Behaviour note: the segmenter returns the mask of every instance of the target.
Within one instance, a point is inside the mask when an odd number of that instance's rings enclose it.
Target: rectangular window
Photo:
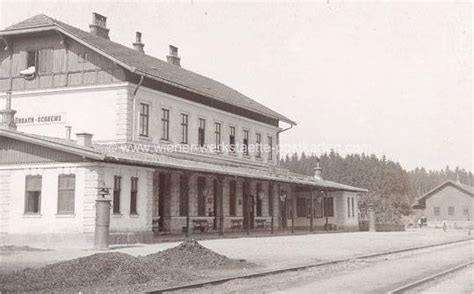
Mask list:
[[[229,215],[232,216],[236,216],[236,181],[230,181],[229,184]]]
[[[181,114],[181,122],[182,136],[181,143],[184,144],[188,144],[188,115],[186,114]]]
[[[352,217],[355,217],[355,208],[354,199],[352,196],[351,201],[352,213]]]
[[[120,208],[121,188],[121,176],[115,176],[114,178],[113,197],[113,204],[112,202],[113,208],[113,214],[120,214]]]
[[[49,73],[53,72],[53,48],[42,48],[39,52],[39,72],[42,73]]]
[[[262,185],[261,183],[257,183],[256,188],[257,201],[256,204],[256,212],[258,217],[260,217],[264,214],[262,214],[262,210],[263,202],[261,198],[262,198],[262,193],[263,193],[262,189]]]
[[[257,158],[261,158],[262,149],[261,142],[262,144],[261,139],[261,134],[257,133],[256,136],[256,156]]]
[[[347,216],[350,217],[351,217],[351,208],[350,203],[350,199],[348,196],[347,201]]]
[[[28,50],[26,53],[26,68],[32,67],[37,67],[37,62],[38,64],[37,57],[37,51],[35,50]]]
[[[297,207],[296,214],[297,212],[297,217],[307,217],[306,198],[301,198],[299,197],[296,199],[297,205],[296,209]]]
[[[78,56],[78,63],[86,63],[87,61],[87,53],[79,53]]]
[[[40,213],[41,198],[42,178],[41,176],[26,176],[25,197],[25,213]]]
[[[162,111],[162,139],[165,140],[169,140],[169,110],[163,108]]]
[[[248,147],[249,141],[249,132],[248,130],[244,130],[243,133],[243,154],[247,156],[249,155],[249,151]]]
[[[58,180],[58,208],[57,210],[58,214],[73,214],[75,206],[75,175],[59,175]]]
[[[451,206],[449,207],[448,208],[448,215],[450,216],[454,216],[455,214],[455,208]]]
[[[205,129],[206,123],[205,119],[200,118],[199,121],[198,138],[198,145],[202,147],[205,145]]]
[[[188,210],[188,191],[187,187],[188,183],[188,177],[184,175],[180,175],[180,179],[179,202],[179,215],[182,216],[187,216]]]
[[[206,188],[206,178],[204,177],[198,177],[198,216],[206,216],[206,201],[207,193],[204,191],[208,190]]]
[[[137,203],[138,185],[138,178],[136,177],[132,177],[131,179],[131,183],[130,206],[130,214],[138,214],[137,211]]]
[[[273,160],[273,138],[270,136],[268,136],[268,145],[269,147],[268,160]]]
[[[333,199],[332,197],[327,197],[325,198],[324,199],[324,215],[328,217],[332,217],[334,216],[334,212]]]
[[[144,103],[140,103],[140,106],[139,111],[140,111],[139,116],[139,135],[147,137],[148,136],[149,122],[149,105]]]
[[[217,122],[215,124],[215,137],[216,151],[220,152],[222,150],[221,141],[221,124]]]
[[[440,207],[433,207],[433,213],[435,216],[439,216],[440,214]]]
[[[235,127],[232,127],[232,125],[229,129],[229,150],[231,153],[235,153]]]

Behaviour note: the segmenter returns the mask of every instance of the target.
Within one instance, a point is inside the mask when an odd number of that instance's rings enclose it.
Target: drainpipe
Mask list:
[[[289,130],[293,128],[295,126],[292,124],[290,124],[290,126],[284,129],[280,130],[275,134],[277,134],[276,139],[277,149],[277,155],[276,153],[277,159],[277,166],[281,165],[280,164],[280,141],[279,137],[280,133],[282,133]]]
[[[144,76],[142,75],[141,74],[139,82],[136,87],[133,93],[133,99],[132,104],[133,102],[132,109],[132,141],[135,140],[136,120],[136,95],[138,91],[141,86],[144,79]]]

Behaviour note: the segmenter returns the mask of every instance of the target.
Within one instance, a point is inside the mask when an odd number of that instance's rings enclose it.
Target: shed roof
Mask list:
[[[89,158],[97,161],[160,168],[166,168],[224,175],[273,181],[296,184],[303,186],[333,190],[356,192],[367,192],[366,189],[359,188],[330,181],[316,179],[308,176],[292,173],[284,168],[253,164],[243,161],[212,160],[195,154],[191,157],[186,158],[179,154],[169,153],[164,153],[128,152],[119,148],[111,148],[107,145],[94,145],[90,147],[79,146],[75,141],[58,138],[54,138],[4,129],[0,128],[0,137],[6,137],[63,151],[69,152]]]
[[[55,19],[43,14],[40,14],[8,27],[4,30],[0,31],[0,35],[12,35],[22,33],[33,32],[39,30],[57,30],[94,50],[117,63],[130,71],[164,83],[196,93],[246,110],[291,124],[296,125],[296,122],[283,115],[278,113],[258,102],[248,97],[228,86],[215,80],[143,53],[123,45],[87,32]]]

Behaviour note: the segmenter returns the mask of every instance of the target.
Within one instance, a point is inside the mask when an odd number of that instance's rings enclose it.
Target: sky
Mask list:
[[[418,167],[433,169],[458,166],[472,171],[474,154],[472,78],[472,8],[471,2],[371,2],[325,0],[320,2],[211,2],[189,1],[176,2],[140,1],[10,1],[0,0],[0,28],[5,27],[40,13],[46,14],[87,31],[94,11],[106,15],[112,41],[132,46],[136,31],[141,31],[146,53],[162,59],[168,54],[168,45],[177,45],[183,67],[220,81],[296,121],[298,125],[280,135],[285,152],[300,151],[319,153],[333,149],[343,154],[355,152],[373,153],[398,162],[407,169]]]

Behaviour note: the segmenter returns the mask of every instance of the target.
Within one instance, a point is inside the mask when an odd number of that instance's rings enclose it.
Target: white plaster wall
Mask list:
[[[23,91],[14,92],[12,96],[12,108],[17,111],[16,117],[20,117],[42,115],[62,115],[62,122],[58,123],[17,124],[19,131],[30,133],[63,138],[65,137],[65,126],[68,125],[72,126],[72,138],[75,139],[75,133],[82,132],[92,133],[94,135],[93,140],[105,140],[124,139],[127,134],[120,129],[124,127],[119,123],[120,101],[128,99],[128,90],[124,83],[119,85],[109,85],[89,87],[66,88],[45,90]],[[0,104],[3,108],[5,97],[3,92],[0,98]]]
[[[442,189],[426,199],[426,208],[424,211],[424,213],[427,218],[428,222],[439,222],[444,220],[451,221],[467,221],[467,215],[464,214],[464,209],[468,209],[470,214],[470,219],[473,220],[474,218],[474,198],[463,192],[451,186],[447,186]],[[455,211],[454,216],[448,214],[448,207],[453,206]],[[440,215],[435,217],[434,213],[434,207],[440,207]]]
[[[268,144],[268,136],[273,136],[273,146],[276,147],[276,134],[279,128],[275,127],[206,106],[192,102],[147,88],[141,87],[137,93],[135,120],[135,139],[142,142],[158,144],[181,144],[181,113],[188,114],[189,125],[188,130],[188,144],[198,144],[198,134],[199,118],[204,118],[206,121],[206,144],[215,144],[214,122],[221,122],[221,142],[225,144],[229,144],[230,125],[236,128],[236,143],[242,144],[243,140],[243,130],[249,130],[249,144],[255,144],[256,140],[256,133],[262,134],[262,144]],[[149,138],[140,138],[138,134],[139,106],[141,102],[150,105]],[[168,142],[162,141],[162,116],[161,112],[163,108],[170,110],[170,122],[169,131],[170,137]],[[262,153],[262,160],[255,157],[256,153],[252,154],[248,157],[238,154],[237,155],[227,154],[228,158],[244,158],[252,161],[276,164],[276,150],[273,151],[273,161],[268,161],[268,154]]]
[[[111,217],[110,228],[111,232],[152,231],[152,200],[153,196],[152,185],[152,178],[153,170],[145,168],[124,166],[122,165],[105,165],[103,169],[105,184],[108,187],[113,187],[114,180],[114,176],[122,176],[121,186],[120,209],[120,214],[113,214],[111,210]],[[130,203],[131,177],[138,177],[137,213],[136,215],[130,214]],[[113,191],[112,189],[110,197],[112,199]]]
[[[95,228],[95,201],[97,197],[97,189],[102,183],[104,179],[107,187],[113,187],[113,175],[122,175],[121,215],[111,215],[111,232],[151,231],[152,221],[151,215],[152,203],[152,181],[153,171],[149,169],[115,165],[105,165],[95,164],[88,166],[81,164],[55,164],[49,165],[35,166],[11,169],[5,167],[0,170],[0,176],[3,183],[0,195],[0,205],[1,211],[6,213],[6,216],[2,215],[2,224],[0,228],[2,233],[17,234],[62,234],[93,233]],[[59,174],[76,174],[75,213],[71,215],[57,215],[58,185],[58,178]],[[25,179],[26,175],[42,175],[41,209],[39,214],[25,214]],[[138,215],[130,215],[130,176],[139,176],[137,204]]]
[[[83,233],[83,227],[84,203],[83,201],[84,185],[83,185],[87,168],[71,164],[66,164],[61,166],[51,167],[45,166],[8,170],[10,177],[10,185],[8,211],[8,226],[6,232],[12,234],[43,234],[66,233]],[[58,176],[61,174],[76,174],[75,214],[70,215],[61,215],[57,214],[58,186]],[[25,177],[28,175],[42,175],[41,209],[39,214],[25,214]],[[2,193],[1,198],[5,197]]]

